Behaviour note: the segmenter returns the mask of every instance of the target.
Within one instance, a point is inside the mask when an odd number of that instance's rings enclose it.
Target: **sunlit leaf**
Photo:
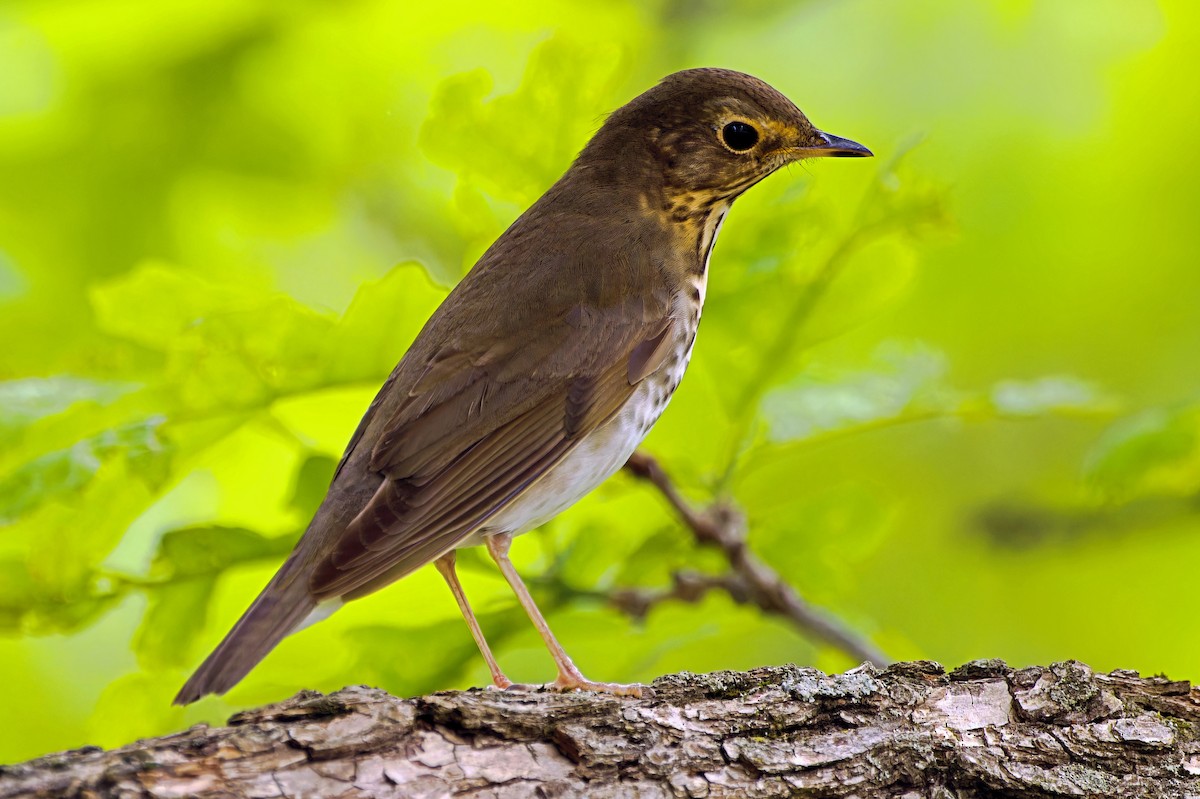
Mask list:
[[[990,401],[997,412],[1011,416],[1034,416],[1057,412],[1072,412],[1091,413],[1111,409],[1113,401],[1091,384],[1070,376],[1058,376],[1029,381],[1003,381],[995,385],[990,393]]]
[[[39,419],[61,413],[77,403],[86,402],[101,404],[108,403],[137,388],[136,384],[93,380],[67,375],[46,378],[33,378],[0,382],[0,443],[10,441],[19,430]]]
[[[863,231],[876,232],[880,230],[906,233],[915,236],[927,231],[948,228],[953,224],[946,186],[936,183],[909,168],[908,163],[913,153],[923,144],[924,136],[916,135],[898,143],[878,169],[872,191],[868,193],[859,209],[858,223]]]
[[[45,455],[26,464],[0,480],[0,523],[10,522],[40,504],[64,499],[83,490],[105,463],[115,458],[125,460],[128,474],[142,480],[153,489],[161,488],[168,477],[172,453],[170,447],[161,439],[159,431],[163,419],[150,419],[138,424],[112,429],[77,443],[66,450]]]
[[[170,531],[162,536],[151,573],[160,578],[179,579],[217,574],[233,565],[264,559],[272,559],[290,551],[295,543],[295,535],[269,537],[244,528],[226,527],[199,527]]]
[[[183,333],[193,326],[213,317],[233,313],[253,306],[255,301],[252,295],[238,289],[214,284],[182,269],[162,262],[148,261],[126,275],[93,288],[90,295],[100,329],[113,335],[130,339],[153,349],[166,349]]]
[[[71,633],[95,623],[113,604],[119,596],[100,580],[91,579],[65,593],[60,586],[49,584],[31,574],[27,560],[15,558],[0,558],[0,632],[15,635],[38,635]]]
[[[323,455],[311,455],[303,461],[296,474],[290,504],[301,518],[309,518],[315,513],[328,490],[337,462],[334,458]]]
[[[434,283],[425,269],[416,263],[407,263],[396,267],[383,278],[363,286],[331,333],[330,350],[325,356],[326,380],[331,383],[380,380],[393,369],[428,318],[446,295],[446,289]]]
[[[492,78],[482,69],[449,78],[439,86],[432,103],[432,112],[422,128],[421,145],[434,161],[455,171],[462,179],[479,183],[486,191],[522,206],[529,204],[559,176],[612,105],[613,90],[622,71],[620,50],[607,43],[551,38],[534,50],[521,85],[515,92],[490,99]]]
[[[850,372],[823,369],[819,364],[807,368],[793,383],[766,394],[761,408],[768,425],[768,441],[778,444],[803,440],[838,431],[865,430],[878,425],[947,417],[971,419],[1029,419],[1058,415],[1101,415],[1113,412],[1114,400],[1085,381],[1067,376],[1048,377],[1029,381],[1002,381],[984,394],[953,388],[946,379],[948,369],[944,355],[924,345],[904,345],[892,342],[879,348],[869,370]]]
[[[255,308],[212,315],[198,322],[176,338],[169,354],[166,376],[186,407],[201,410],[223,410],[266,405],[275,397],[323,385],[333,321],[279,295],[261,302]]]
[[[140,477],[132,461],[119,457],[104,461],[78,493],[40,504],[10,527],[9,534],[28,543],[28,566],[31,576],[47,594],[66,600],[73,600],[93,593],[94,570],[118,544],[130,524],[149,507],[156,497],[157,487]]]
[[[858,199],[857,210],[840,219],[830,215],[831,198],[803,191],[805,184],[778,194],[771,206],[757,211],[744,232],[732,234],[731,256],[744,262],[750,276],[722,295],[713,325],[719,328],[717,335],[734,344],[719,356],[726,379],[721,384],[731,415],[741,423],[740,436],[752,433],[752,416],[761,397],[800,368],[805,353],[816,344],[848,332],[897,302],[916,272],[913,236],[928,229],[941,229],[949,225],[942,186],[910,178],[900,164],[911,148],[908,144],[876,173]]]
[[[24,616],[38,601],[38,587],[29,574],[27,564],[22,560],[14,558],[0,559],[0,630],[10,633],[20,632]]]
[[[217,576],[231,567],[261,560],[277,560],[292,549],[294,536],[267,537],[247,529],[228,527],[203,527],[169,531],[161,537],[151,571],[155,582],[148,586],[149,604],[134,639],[133,647],[143,665],[149,668],[184,665],[190,660],[192,643],[203,630]]]
[[[882,350],[877,357],[877,370],[842,375],[832,374],[823,376],[815,369],[793,384],[768,394],[763,400],[763,412],[768,422],[771,440],[777,443],[810,437],[819,433],[896,417],[906,412],[919,412],[923,409],[946,409],[955,407],[956,397],[943,382],[946,371],[945,359],[939,352],[923,346],[904,348],[894,345]]]
[[[172,581],[157,588],[151,592],[147,609],[133,641],[133,648],[143,666],[148,669],[187,665],[191,657],[192,643],[204,629],[209,604],[215,584],[215,578],[201,576]]]

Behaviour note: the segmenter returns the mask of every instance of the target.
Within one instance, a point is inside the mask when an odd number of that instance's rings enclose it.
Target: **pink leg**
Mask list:
[[[505,689],[513,684],[502,672],[485,639],[457,577],[455,566],[456,558],[454,550],[435,560],[435,566],[446,581],[455,598],[473,637],[490,670],[493,682],[497,688]]]
[[[563,690],[588,690],[632,696],[642,696],[642,686],[589,681],[583,676],[556,639],[508,557],[508,553],[513,535],[506,533],[486,536],[485,541],[489,553],[494,560],[544,641],[557,666],[558,676],[553,686]]]

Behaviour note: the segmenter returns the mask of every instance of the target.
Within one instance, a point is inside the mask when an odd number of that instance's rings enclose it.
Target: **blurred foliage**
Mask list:
[[[85,743],[114,745],[309,688],[369,682],[403,694],[486,682],[487,674],[441,580],[427,569],[287,640],[238,689],[185,710],[169,707],[174,691],[270,576],[316,507],[347,439],[378,386],[445,292],[495,236],[563,170],[606,113],[672,69],[711,63],[755,72],[797,100],[818,124],[872,146],[878,160],[807,163],[775,176],[740,200],[716,249],[702,336],[687,380],[647,444],[696,501],[728,495],[747,512],[752,545],[803,593],[900,658],[1002,657],[1019,664],[1067,658],[1194,679],[1200,646],[1189,632],[1200,601],[1191,572],[1200,555],[1200,269],[1200,156],[1182,144],[1198,138],[1200,11],[1184,1],[1021,2],[672,2],[418,7],[381,0],[341,3],[13,0],[0,7],[0,393],[0,683],[14,723],[0,733],[0,762]],[[717,593],[697,605],[661,605],[636,624],[601,601],[607,590],[668,586],[674,569],[716,569],[645,486],[619,476],[515,550],[580,667],[600,679],[648,680],[667,670],[733,668],[789,661],[843,669],[848,659]],[[549,678],[549,659],[490,564],[469,551],[460,557],[466,585],[504,667],[519,681]]]

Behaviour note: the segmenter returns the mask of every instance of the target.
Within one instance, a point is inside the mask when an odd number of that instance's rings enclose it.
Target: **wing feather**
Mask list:
[[[318,599],[357,596],[415,569],[454,547],[521,495],[566,456],[581,439],[619,413],[638,383],[662,364],[657,354],[672,325],[667,304],[657,316],[648,314],[643,300],[601,310],[589,309],[586,328],[570,330],[571,335],[543,337],[535,352],[523,351],[505,342],[492,343],[477,357],[460,349],[436,354],[404,402],[392,414],[371,453],[371,467],[386,475],[376,492],[313,571],[309,587]],[[557,349],[547,349],[546,340],[559,340]]]

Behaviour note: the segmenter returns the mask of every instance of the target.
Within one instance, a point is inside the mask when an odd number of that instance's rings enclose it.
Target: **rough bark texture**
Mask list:
[[[278,704],[239,714],[223,728],[203,727],[106,752],[93,748],[58,754],[0,770],[0,797],[446,797],[905,797],[1200,797],[1200,692],[1187,684],[1120,671],[1100,676],[1076,661],[1014,671],[998,661],[977,661],[948,673],[932,662],[896,664],[880,672],[869,665],[835,677],[796,667],[664,677],[654,683],[652,696],[634,699],[598,695],[477,690],[400,700],[380,691],[356,686],[325,696],[307,691]]]

